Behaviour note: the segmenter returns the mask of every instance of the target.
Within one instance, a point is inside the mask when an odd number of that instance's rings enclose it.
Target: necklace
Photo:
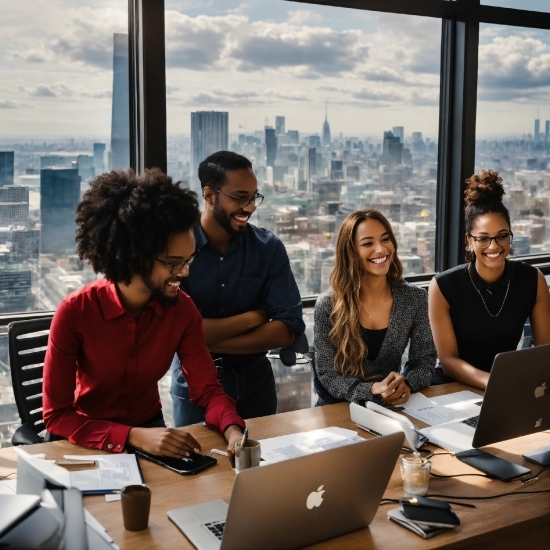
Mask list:
[[[479,295],[487,312],[491,317],[495,318],[499,316],[502,310],[508,294],[510,283],[510,278],[508,281],[505,295],[499,311],[494,315],[490,312],[480,291],[475,285],[470,272],[471,264],[468,264],[468,272],[470,280],[473,286]],[[488,293],[492,294],[491,292]]]
[[[371,316],[364,307],[361,301],[360,304],[360,309],[361,307],[367,316],[367,319],[371,320]],[[387,299],[388,295],[388,293],[386,289],[386,293],[382,302],[381,307],[383,306]]]

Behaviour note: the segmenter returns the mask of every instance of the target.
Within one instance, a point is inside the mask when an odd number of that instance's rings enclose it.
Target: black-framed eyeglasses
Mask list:
[[[252,202],[255,207],[259,207],[262,203],[265,197],[262,194],[258,193],[250,197],[250,196],[241,197],[226,193],[222,191],[217,189],[211,188],[214,192],[222,194],[231,198],[238,202],[238,208],[244,208]]]
[[[505,233],[501,233],[495,237],[483,236],[476,236],[469,234],[469,235],[474,241],[476,246],[483,249],[488,248],[491,244],[492,240],[495,240],[496,244],[503,247],[508,246],[512,243],[513,237],[513,232],[507,232]]]
[[[154,258],[159,262],[166,266],[170,270],[170,274],[175,275],[179,274],[186,267],[190,267],[196,257],[196,252],[194,252],[188,259],[170,263],[163,261],[158,258]]]

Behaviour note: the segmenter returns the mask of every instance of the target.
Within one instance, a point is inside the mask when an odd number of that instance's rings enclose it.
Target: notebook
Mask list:
[[[550,344],[498,354],[495,358],[477,421],[469,419],[461,421],[457,420],[421,429],[420,433],[426,436],[432,443],[455,452],[459,452],[550,429],[550,392],[547,388],[550,383]]]
[[[178,527],[198,550],[244,550],[297,548],[344,534],[367,526],[372,521],[393,471],[404,441],[404,434],[400,432],[292,459],[245,470],[236,475],[229,505],[220,499],[168,511],[168,516]],[[211,531],[218,521],[226,521],[221,541]]]

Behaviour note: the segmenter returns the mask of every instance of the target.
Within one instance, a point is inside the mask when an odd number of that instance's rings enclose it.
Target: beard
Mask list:
[[[246,225],[238,228],[234,228],[231,223],[231,214],[240,214],[247,215],[249,214],[242,210],[229,214],[219,206],[218,200],[216,199],[213,210],[213,216],[216,221],[229,235],[233,236],[237,236],[242,234],[246,228]]]
[[[142,277],[145,284],[152,294],[151,298],[155,300],[162,306],[166,307],[170,307],[175,306],[178,302],[179,296],[177,292],[174,296],[170,296],[166,294],[163,289],[153,283],[151,279],[150,274],[142,275]]]

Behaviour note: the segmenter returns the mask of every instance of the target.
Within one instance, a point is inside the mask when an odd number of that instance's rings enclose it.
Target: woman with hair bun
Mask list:
[[[352,213],[343,222],[337,238],[335,264],[331,276],[331,288],[323,293],[316,302],[314,317],[314,334],[316,389],[319,397],[318,406],[342,401],[362,403],[372,401],[382,404],[401,405],[407,401],[411,392],[430,385],[435,368],[436,352],[429,324],[426,291],[405,282],[402,277],[402,265],[397,255],[397,243],[389,221],[377,210],[367,209]],[[408,363],[400,374],[402,355],[410,341]]]
[[[509,212],[501,200],[505,192],[497,171],[485,170],[468,178],[465,194],[466,263],[439,274],[432,279],[429,289],[429,315],[441,367],[436,369],[435,383],[450,381],[447,377],[481,389],[486,388],[494,358],[498,353],[515,350],[520,341],[526,319],[530,318],[534,345],[550,343],[550,296],[545,278],[537,268],[520,261],[507,260],[513,240]]]

